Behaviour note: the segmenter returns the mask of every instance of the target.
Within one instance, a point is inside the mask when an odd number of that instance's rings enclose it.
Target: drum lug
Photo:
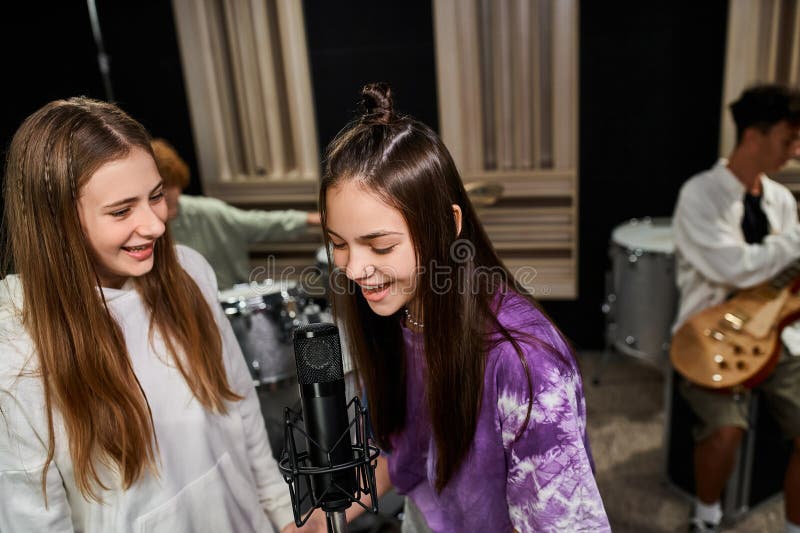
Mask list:
[[[602,304],[601,309],[602,313],[607,315],[612,312],[617,298],[615,293],[610,293],[606,295],[606,301]]]
[[[628,258],[628,262],[633,264],[638,262],[639,258],[643,256],[643,250],[639,248],[637,248],[629,252]]]
[[[261,366],[259,361],[257,360],[252,360],[250,365],[251,369],[251,373],[252,377],[260,382],[261,372]]]

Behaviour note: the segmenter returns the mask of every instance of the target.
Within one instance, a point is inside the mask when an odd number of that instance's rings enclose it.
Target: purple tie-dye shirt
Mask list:
[[[529,423],[519,439],[514,440],[526,417],[529,393],[525,371],[513,346],[504,341],[488,353],[482,400],[472,447],[459,470],[439,495],[434,490],[435,447],[424,392],[424,363],[422,335],[403,328],[408,369],[406,425],[401,433],[393,437],[388,462],[391,480],[398,491],[411,497],[434,532],[506,532],[515,529],[519,532],[611,531],[593,473],[593,465],[586,435],[585,402],[579,374],[568,348],[548,320],[528,302],[515,293],[504,296],[498,317],[501,324],[530,334],[553,347],[561,356],[542,347],[520,342],[528,364],[533,388],[533,404]]]

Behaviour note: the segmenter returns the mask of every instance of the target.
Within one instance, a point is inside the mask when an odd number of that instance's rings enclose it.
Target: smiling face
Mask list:
[[[417,279],[417,262],[414,248],[407,225],[400,212],[382,201],[375,195],[365,190],[352,181],[345,181],[340,185],[330,188],[326,197],[326,230],[333,246],[333,259],[335,266],[345,272],[346,276],[357,284],[372,310],[380,316],[390,316],[412,301],[415,295]]]
[[[78,200],[78,212],[82,227],[91,248],[96,270],[103,287],[120,288],[129,277],[137,277],[148,273],[153,267],[154,242],[164,233],[167,216],[167,206],[164,198],[162,180],[152,156],[143,149],[134,147],[126,157],[103,164],[81,188]]]

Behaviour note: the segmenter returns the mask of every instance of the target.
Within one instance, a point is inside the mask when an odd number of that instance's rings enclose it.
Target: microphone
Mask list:
[[[329,531],[346,531],[344,512],[354,502],[376,514],[377,508],[374,469],[379,450],[367,442],[365,412],[356,396],[347,404],[339,331],[335,324],[328,323],[314,323],[297,328],[294,332],[294,348],[304,424],[304,429],[297,427],[298,415],[287,407],[285,414],[285,447],[278,466],[289,486],[296,526],[303,526],[315,508],[321,508],[327,513]],[[305,452],[298,452],[295,441],[295,430],[304,435],[307,447]],[[300,506],[310,496],[311,510],[300,520]],[[362,494],[373,494],[371,507],[367,507],[360,501]],[[307,492],[301,498],[297,490],[301,478],[305,480]],[[354,416],[351,422],[348,415],[350,406],[354,406]],[[351,427],[354,431],[355,443],[351,437]]]
[[[296,329],[294,333],[294,346],[303,417],[305,424],[311,467],[329,467],[346,464],[353,461],[346,402],[343,366],[338,328],[330,323],[317,323]],[[350,506],[350,499],[355,492],[355,473],[351,469],[329,474],[321,474],[310,477],[313,497],[322,503],[325,511],[342,511]],[[345,493],[335,488],[342,488]]]

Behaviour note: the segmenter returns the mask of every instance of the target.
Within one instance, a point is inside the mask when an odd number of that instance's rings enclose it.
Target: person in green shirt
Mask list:
[[[320,225],[319,213],[294,210],[242,210],[217,199],[203,196],[192,196],[181,194],[190,181],[189,167],[167,140],[156,138],[151,143],[158,169],[164,181],[164,190],[168,208],[169,227],[174,240],[194,249],[206,258],[215,271],[220,289],[227,289],[236,284],[250,281],[249,245],[295,237],[304,233],[309,225]]]

